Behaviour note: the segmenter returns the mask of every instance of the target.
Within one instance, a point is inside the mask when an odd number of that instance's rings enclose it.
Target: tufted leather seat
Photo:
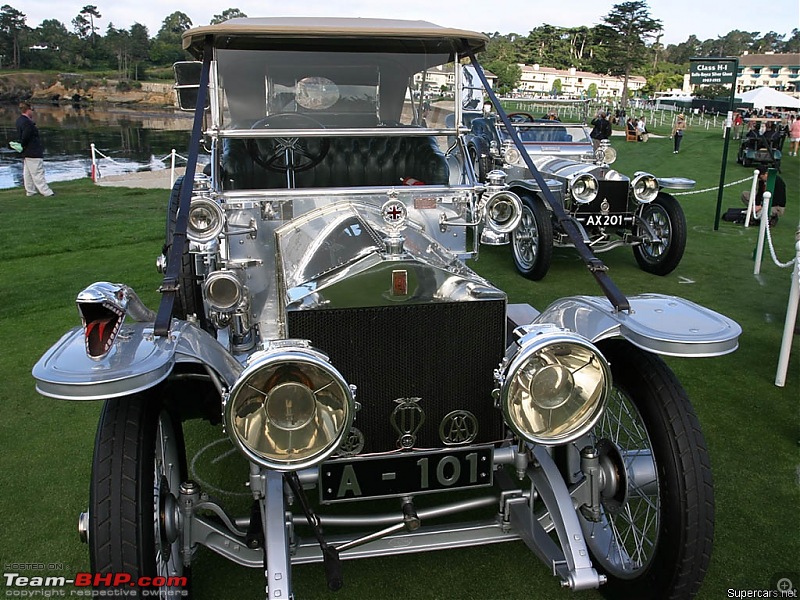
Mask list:
[[[429,137],[387,137],[329,137],[330,148],[321,162],[313,168],[295,173],[296,188],[331,187],[385,186],[401,185],[404,178],[412,178],[426,184],[448,184],[449,172],[445,158],[434,139]],[[254,162],[248,150],[246,140],[230,139],[225,142],[222,161],[223,189],[273,189],[286,187],[286,174],[268,170]]]

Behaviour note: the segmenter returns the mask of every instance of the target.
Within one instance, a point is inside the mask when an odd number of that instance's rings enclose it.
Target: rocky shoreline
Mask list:
[[[83,75],[62,73],[58,74],[12,72],[14,73],[0,73],[0,102],[16,103],[22,100],[32,100],[36,102],[63,103],[99,103],[169,107],[176,107],[176,96],[172,83],[137,82],[99,78]]]

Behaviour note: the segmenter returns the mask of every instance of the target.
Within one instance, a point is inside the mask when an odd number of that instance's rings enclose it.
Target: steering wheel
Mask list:
[[[329,138],[281,137],[268,138],[248,139],[247,144],[248,151],[254,162],[266,169],[277,172],[285,172],[289,170],[296,172],[308,170],[319,164],[328,153],[330,146]],[[280,129],[323,128],[321,123],[309,116],[299,113],[278,113],[262,119],[253,124],[251,129]]]
[[[523,112],[515,112],[511,113],[506,114],[512,123],[531,123],[535,122],[535,118],[529,113]]]

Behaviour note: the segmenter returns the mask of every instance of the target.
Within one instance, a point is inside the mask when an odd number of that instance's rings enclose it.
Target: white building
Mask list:
[[[453,93],[455,84],[455,77],[452,64],[440,65],[426,71],[425,89],[426,93],[436,95],[443,91]],[[489,71],[484,69],[484,73],[490,86],[494,89],[497,76]],[[414,77],[415,88],[419,89],[422,82],[422,77],[420,73],[416,73]]]
[[[594,84],[597,90],[596,97],[603,98],[621,97],[624,79],[622,76],[603,75],[574,69],[563,70],[547,67],[543,67],[537,64],[531,65],[519,64],[522,74],[515,94],[522,96],[550,96],[556,80],[560,80],[561,86],[560,95],[572,98],[587,97],[590,86]],[[635,95],[646,83],[646,78],[639,76],[631,76],[628,80],[628,90]]]
[[[736,82],[736,93],[743,93],[758,88],[767,87],[780,91],[789,93],[796,97],[800,97],[800,54],[777,54],[773,53],[759,54],[745,54],[739,58],[739,69]]]

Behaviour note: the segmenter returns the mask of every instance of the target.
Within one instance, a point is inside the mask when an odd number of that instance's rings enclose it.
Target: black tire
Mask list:
[[[664,193],[660,193],[654,201],[643,208],[641,216],[657,234],[660,240],[658,243],[642,243],[633,247],[634,256],[641,269],[649,273],[661,276],[671,273],[679,264],[685,251],[687,236],[687,227],[684,213],[679,203],[673,196]],[[643,237],[644,231],[637,225],[634,233]]]
[[[174,516],[179,487],[186,474],[186,458],[180,422],[173,418],[153,392],[106,400],[100,419],[95,443],[90,492],[89,519],[89,539],[91,572],[96,573],[128,574],[133,584],[145,576],[154,584],[153,578],[164,577],[173,585],[159,588],[162,596],[171,597],[168,593],[188,588],[169,578],[190,578],[189,570],[183,567],[180,539],[170,516]],[[138,598],[139,587],[126,582],[125,587],[129,586],[134,598]],[[150,586],[147,592],[155,592]]]
[[[614,385],[609,403],[593,434],[603,462],[613,465],[611,472],[625,478],[614,496],[604,493],[601,523],[590,522],[580,515],[595,566],[609,578],[600,589],[604,596],[617,600],[689,600],[698,592],[709,564],[714,534],[714,504],[712,474],[705,442],[696,416],[687,395],[671,370],[659,357],[641,350],[624,340],[610,340],[598,345],[611,364]]]
[[[528,279],[535,280],[541,280],[548,272],[552,261],[553,241],[553,229],[549,211],[538,197],[525,194],[521,194],[522,206],[522,217],[517,229],[512,232],[512,249],[515,266],[518,272]]]
[[[468,151],[475,175],[478,182],[486,182],[487,174],[489,170],[487,165],[488,157],[481,157],[480,151],[474,146],[470,146]]]
[[[189,253],[189,244],[187,239],[181,257],[181,262],[179,278],[179,287],[173,307],[173,316],[179,319],[185,319],[192,314],[197,316],[202,328],[208,331],[212,331],[205,314],[200,283],[196,270],[194,256]],[[173,240],[180,200],[180,193],[183,177],[181,176],[176,179],[171,192],[168,206],[164,247],[163,254],[168,257]]]

